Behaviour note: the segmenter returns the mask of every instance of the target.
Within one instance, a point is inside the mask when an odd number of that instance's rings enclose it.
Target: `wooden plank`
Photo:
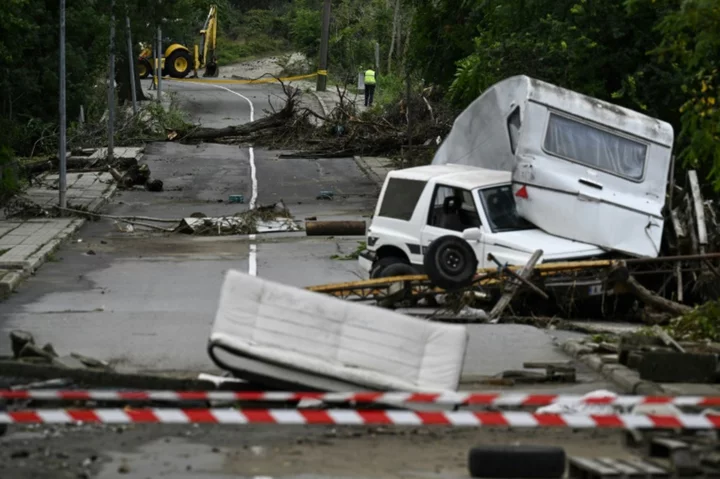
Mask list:
[[[669,458],[674,450],[684,449],[688,449],[689,445],[683,441],[667,438],[657,437],[650,440],[648,455],[651,457]]]
[[[681,353],[686,353],[685,349],[659,326],[655,324],[652,329],[655,334],[667,345],[675,349]]]
[[[523,363],[523,368],[528,369],[537,369],[560,368],[569,368],[574,370],[574,368],[571,361],[556,361],[554,362],[527,362]]]
[[[671,215],[671,219],[674,230],[676,237],[679,241],[687,236],[679,216],[679,207],[672,210]]]
[[[646,474],[652,477],[662,478],[666,478],[670,477],[669,471],[658,466],[648,461],[638,458],[631,458],[627,459],[623,459],[622,462],[626,463],[635,467],[640,470],[644,470]]]
[[[497,323],[499,318],[510,303],[519,289],[519,283],[514,283],[509,286],[507,290],[496,304],[489,315],[491,323]],[[526,279],[529,277],[543,253],[543,250],[537,249],[518,274],[522,278]]]
[[[699,184],[697,173],[694,169],[688,172],[688,178],[690,185],[694,208],[693,208],[697,225],[697,231],[698,241],[700,245],[700,253],[705,254],[705,248],[708,244],[708,240],[703,200]]]
[[[642,470],[640,470],[634,466],[623,463],[614,458],[602,457],[595,460],[622,473],[627,479],[644,478],[647,474]]]
[[[581,478],[605,479],[622,477],[622,473],[616,469],[609,467],[602,463],[590,458],[570,457],[568,461],[569,468],[568,472],[568,476],[570,479]]]

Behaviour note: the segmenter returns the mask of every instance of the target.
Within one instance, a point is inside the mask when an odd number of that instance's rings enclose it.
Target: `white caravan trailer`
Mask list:
[[[662,211],[666,197],[666,188],[671,161],[674,133],[670,124],[642,114],[525,76],[514,76],[493,85],[469,106],[455,121],[452,129],[435,156],[432,164],[462,164],[514,172],[512,178],[518,213],[548,233],[637,256],[657,257],[659,253],[664,222]]]

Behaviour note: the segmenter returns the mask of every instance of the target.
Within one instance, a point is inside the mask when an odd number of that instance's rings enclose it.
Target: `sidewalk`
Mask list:
[[[6,219],[0,221],[0,298],[5,297],[15,290],[20,282],[38,269],[59,246],[82,227],[86,220],[81,217],[60,218]],[[103,172],[67,173],[67,203],[69,208],[85,210],[92,213],[98,211],[106,203],[116,190],[111,174]],[[58,174],[47,174],[35,179],[38,185],[27,189],[23,196],[43,207],[48,208],[58,205],[59,197],[58,185],[59,179]],[[130,155],[134,157],[138,154],[138,148],[118,149],[115,156]],[[96,155],[103,155],[105,151],[97,151]]]
[[[378,157],[367,157],[355,156],[354,159],[360,169],[381,188],[389,171],[397,169],[394,162],[388,158]]]

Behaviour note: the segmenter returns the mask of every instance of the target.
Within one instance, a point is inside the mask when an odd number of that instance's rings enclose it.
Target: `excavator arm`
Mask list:
[[[196,68],[200,68],[205,67],[204,77],[217,77],[219,73],[219,69],[217,65],[216,51],[217,33],[217,5],[212,5],[202,30],[200,32],[202,38],[200,48],[202,55],[198,62],[196,59]]]

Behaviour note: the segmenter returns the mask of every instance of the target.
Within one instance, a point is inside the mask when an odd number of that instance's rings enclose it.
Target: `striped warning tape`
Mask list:
[[[313,78],[324,74],[319,71],[311,74],[278,78],[272,77],[268,77],[253,79],[223,79],[201,78],[185,78],[181,79],[168,77],[163,77],[163,80],[175,82],[201,83],[216,84],[264,84],[281,82],[289,82]]]
[[[610,405],[626,407],[638,405],[655,405],[666,404],[681,407],[720,407],[720,396],[608,396],[592,397],[572,395],[525,394],[519,393],[504,394],[498,393],[453,392],[439,393],[379,392],[291,392],[261,391],[256,392],[212,391],[183,391],[149,390],[128,391],[116,390],[49,390],[0,390],[0,398],[20,400],[73,400],[77,401],[90,400],[117,401],[170,401],[174,402],[199,400],[210,401],[257,401],[280,402],[312,399],[328,402],[382,403],[426,403],[452,405],[525,406],[542,406],[556,404]]]
[[[48,424],[91,423],[117,424],[138,423],[188,424],[193,423],[230,424],[242,425],[253,424],[302,425],[308,424],[329,425],[387,425],[410,426],[439,425],[464,427],[567,428],[642,429],[720,429],[720,416],[706,415],[644,415],[540,414],[524,412],[508,412],[504,413],[463,411],[447,412],[431,412],[363,410],[302,410],[280,409],[127,409],[63,409],[29,410],[0,413],[0,424],[17,424],[40,423]]]

